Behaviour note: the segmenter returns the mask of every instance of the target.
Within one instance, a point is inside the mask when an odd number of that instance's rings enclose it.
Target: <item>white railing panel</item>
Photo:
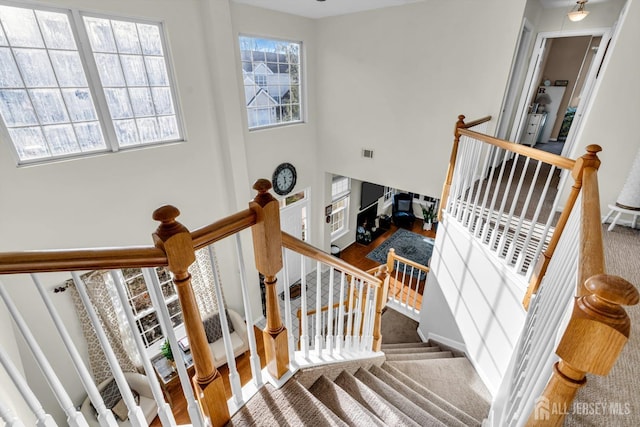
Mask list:
[[[578,266],[580,210],[574,209],[566,226],[537,294],[532,299],[523,331],[515,353],[515,368],[511,376],[511,382],[505,381],[505,387],[509,388],[506,403],[500,416],[500,425],[511,426],[520,426],[524,424],[535,403],[535,399],[540,395],[551,374],[552,365],[557,359],[555,348],[561,336],[576,288],[575,280]]]

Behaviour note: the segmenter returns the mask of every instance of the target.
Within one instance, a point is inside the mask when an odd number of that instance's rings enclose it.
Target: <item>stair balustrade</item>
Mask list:
[[[607,375],[629,337],[630,322],[622,306],[637,304],[640,298],[635,287],[622,278],[607,275],[605,270],[597,173],[600,163],[597,154],[602,149],[596,145],[588,145],[586,154],[575,160],[495,138],[470,129],[484,119],[465,124],[463,116],[459,116],[456,126],[450,164],[442,194],[440,216],[465,228],[471,237],[494,254],[502,264],[524,278],[528,284],[522,306],[528,310],[524,326],[490,413],[491,425],[502,426],[561,426],[565,418],[577,391],[586,382],[585,373]],[[557,182],[564,178],[573,180],[565,200],[561,204],[556,194]],[[565,206],[561,212],[556,212],[559,205]]]
[[[324,324],[315,322],[316,328],[326,332],[314,336],[316,354],[333,359],[347,360],[358,355],[370,355],[381,346],[380,319],[385,279],[382,273],[373,276],[282,232],[280,226],[278,201],[268,192],[272,185],[266,180],[258,180],[254,186],[258,193],[247,209],[191,232],[177,220],[180,211],[172,206],[163,206],[152,214],[160,223],[153,235],[154,246],[0,253],[0,276],[10,282],[23,280],[19,275],[28,273],[45,302],[54,324],[67,348],[81,383],[97,412],[96,420],[89,420],[86,413],[75,410],[82,402],[73,402],[63,385],[55,366],[60,360],[49,361],[39,346],[31,323],[21,320],[20,312],[4,285],[0,282],[0,294],[36,357],[36,362],[45,374],[69,425],[78,426],[94,425],[117,426],[112,410],[106,408],[88,367],[69,337],[68,330],[46,290],[54,284],[56,292],[63,291],[70,285],[59,286],[64,273],[69,274],[100,338],[100,344],[109,362],[110,375],[114,377],[124,399],[132,426],[146,426],[150,420],[133,397],[116,353],[106,335],[110,335],[95,312],[93,300],[85,293],[82,272],[102,270],[112,283],[127,318],[120,327],[129,329],[137,342],[135,351],[142,359],[142,368],[151,388],[161,422],[165,426],[175,426],[176,422],[166,401],[154,366],[139,335],[139,326],[128,306],[129,302],[123,270],[140,269],[140,279],[146,288],[147,308],[155,311],[164,336],[175,356],[183,351],[174,332],[175,312],[169,312],[164,300],[167,285],[160,281],[158,268],[166,266],[170,272],[180,309],[194,371],[186,364],[176,363],[177,376],[183,388],[192,425],[198,427],[206,425],[221,426],[271,377],[276,382],[298,369],[297,359],[303,366],[306,355],[293,349],[290,302],[287,297],[284,323],[276,291],[277,277],[283,267],[283,250],[299,252],[302,258],[316,261],[318,279],[323,271],[329,271],[331,276],[330,298],[345,301],[349,292],[356,292],[351,305],[343,304],[337,312],[331,312]],[[225,347],[231,390],[226,390],[222,375],[215,367],[196,300],[189,267],[194,263],[197,251],[208,250],[210,261],[214,265],[213,245],[231,236],[235,236],[235,244],[238,256],[239,278],[222,280],[214,268],[212,280],[208,285],[218,301],[222,301],[221,282],[240,281],[249,345],[249,362],[252,374],[252,387],[242,387],[235,364],[230,333],[224,310],[220,311],[222,335]],[[262,371],[253,327],[253,318],[249,295],[252,291],[246,277],[240,233],[251,228],[256,269],[265,276],[267,313],[263,339],[266,361],[266,372]],[[43,406],[41,400],[4,350],[0,349],[0,363],[32,412],[37,426],[52,426],[60,422],[59,409]],[[12,407],[0,406],[0,418],[10,425],[21,425]],[[318,281],[318,295],[328,290]],[[340,282],[334,289],[334,272]],[[348,318],[348,322],[337,321]],[[351,281],[346,283],[347,274]]]
[[[386,264],[387,272],[390,277],[389,282],[387,304],[406,316],[418,321],[422,304],[422,297],[427,281],[428,274],[431,269],[427,266],[421,265],[396,254],[392,247],[387,254],[387,260]]]

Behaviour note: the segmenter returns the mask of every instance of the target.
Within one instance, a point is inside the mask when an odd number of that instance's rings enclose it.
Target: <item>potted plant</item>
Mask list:
[[[432,229],[432,225],[435,218],[435,208],[434,204],[428,204],[428,206],[426,207],[422,206],[422,210],[424,221],[423,226],[423,230],[430,230]]]
[[[163,344],[160,349],[161,354],[168,360],[173,370],[174,369],[175,371],[175,362],[172,350],[169,342],[166,338]]]

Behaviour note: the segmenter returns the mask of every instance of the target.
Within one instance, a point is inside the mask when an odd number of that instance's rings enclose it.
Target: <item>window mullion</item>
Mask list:
[[[90,44],[87,32],[80,11],[76,10],[72,10],[72,29],[75,33],[78,49],[88,82],[89,90],[94,100],[94,104],[96,108],[96,113],[105,137],[105,144],[114,152],[119,151],[115,129],[108,106],[104,89],[101,82],[97,66]]]

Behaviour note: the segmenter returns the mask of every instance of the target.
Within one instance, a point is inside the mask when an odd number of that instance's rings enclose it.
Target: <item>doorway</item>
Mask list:
[[[309,237],[309,220],[308,215],[310,211],[309,207],[310,205],[309,191],[308,189],[287,197],[280,201],[281,208],[280,211],[281,229],[285,232],[303,241],[308,241]],[[286,263],[287,278],[284,280],[284,269],[278,273],[277,292],[283,292],[285,282],[290,285],[301,279],[301,255],[289,250],[284,251],[286,259],[282,260]],[[309,270],[307,265],[307,272]]]
[[[572,33],[563,32],[539,33],[534,48],[510,136],[511,140],[557,154],[568,156],[572,155],[575,143],[575,136],[580,126],[584,109],[588,105],[610,37],[610,30],[598,30]]]

